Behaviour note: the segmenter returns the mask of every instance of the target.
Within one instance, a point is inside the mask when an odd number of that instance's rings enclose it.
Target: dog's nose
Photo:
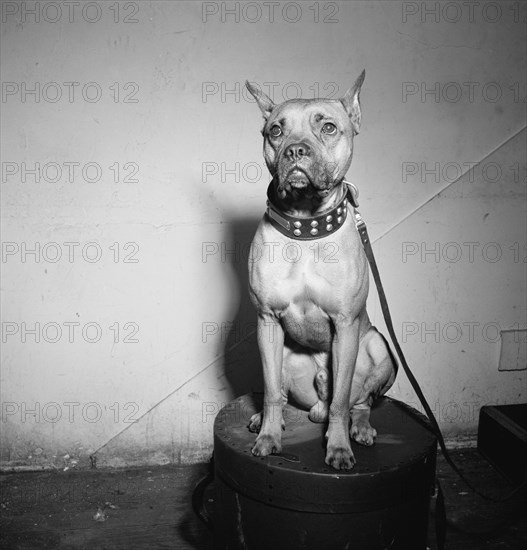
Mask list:
[[[298,160],[303,157],[310,155],[310,147],[305,143],[301,142],[299,143],[295,143],[288,146],[285,151],[285,156],[291,160]]]

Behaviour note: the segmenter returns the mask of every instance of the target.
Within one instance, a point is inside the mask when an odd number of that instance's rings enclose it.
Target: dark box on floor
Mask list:
[[[515,483],[520,483],[527,480],[527,404],[520,404],[516,405],[485,406],[481,408],[480,413],[478,431],[478,449],[489,462],[510,480]]]

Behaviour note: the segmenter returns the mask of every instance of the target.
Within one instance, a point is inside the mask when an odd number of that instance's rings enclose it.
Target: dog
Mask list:
[[[263,367],[264,389],[263,411],[252,416],[248,429],[258,434],[252,449],[252,455],[263,456],[281,453],[281,432],[285,428],[282,411],[289,398],[296,405],[309,411],[309,419],[314,422],[328,422],[325,463],[338,470],[350,469],[356,464],[349,437],[364,445],[372,445],[377,434],[369,421],[370,411],[374,398],[385,393],[395,381],[397,364],[385,339],[371,324],[366,309],[369,281],[368,263],[355,223],[353,206],[350,202],[345,177],[352,161],[354,136],[358,134],[361,124],[360,91],[365,75],[365,70],[341,99],[292,99],[277,105],[264,93],[248,82],[246,86],[263,114],[264,157],[272,179],[268,192],[268,207],[251,244],[250,258],[258,257],[258,261],[249,261],[249,292],[258,316],[257,339]],[[272,243],[277,250],[295,246],[295,261],[286,261],[282,255],[261,255],[266,243]],[[314,245],[331,252],[328,261],[316,256]]]

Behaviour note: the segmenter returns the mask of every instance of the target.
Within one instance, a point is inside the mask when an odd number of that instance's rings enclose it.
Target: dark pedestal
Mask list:
[[[402,403],[388,398],[379,399],[372,410],[371,422],[378,432],[376,443],[370,448],[351,443],[358,464],[350,471],[336,471],[324,463],[326,425],[310,423],[306,413],[288,405],[284,412],[286,424],[282,442],[283,454],[259,458],[251,454],[255,436],[246,429],[250,416],[261,408],[261,396],[245,395],[233,401],[221,410],[216,419],[214,429],[215,475],[214,534],[216,550],[339,550],[425,550],[429,504],[434,485],[436,450],[436,439],[423,415]]]

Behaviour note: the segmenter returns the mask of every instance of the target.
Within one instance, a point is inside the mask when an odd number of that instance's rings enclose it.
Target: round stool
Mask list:
[[[324,464],[326,424],[316,424],[309,421],[307,413],[288,405],[284,408],[285,430],[282,435],[282,454],[256,458],[250,453],[256,436],[247,429],[251,415],[262,409],[262,396],[246,394],[226,405],[216,417],[214,429],[215,494],[214,505],[214,532],[215,550],[246,550],[426,550],[428,510],[435,477],[436,439],[423,415],[401,402],[385,397],[378,399],[371,411],[371,423],[378,433],[375,445],[367,447],[351,442],[357,463],[351,471],[338,471]]]

